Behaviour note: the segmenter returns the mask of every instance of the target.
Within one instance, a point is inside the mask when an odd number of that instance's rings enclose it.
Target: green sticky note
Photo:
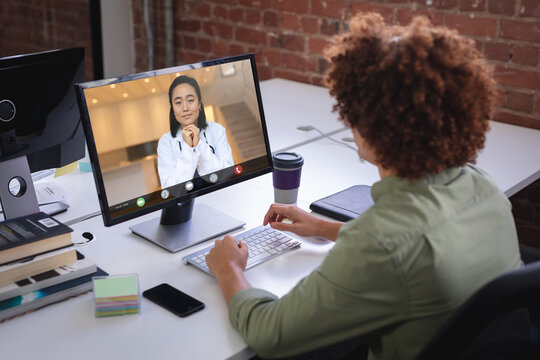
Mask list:
[[[94,298],[110,297],[114,297],[134,295],[138,295],[138,289],[137,278],[134,276],[126,276],[122,277],[113,277],[94,279]]]

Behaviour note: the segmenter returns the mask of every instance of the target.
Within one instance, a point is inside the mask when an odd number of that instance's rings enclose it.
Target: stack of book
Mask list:
[[[82,293],[92,289],[92,277],[107,275],[97,265],[75,250],[71,237],[72,229],[43,213],[39,212],[27,216],[0,222],[0,321]]]

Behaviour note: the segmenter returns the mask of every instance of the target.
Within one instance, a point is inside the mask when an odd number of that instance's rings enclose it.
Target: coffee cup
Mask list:
[[[301,155],[293,152],[279,152],[273,155],[273,162],[274,168],[273,175],[274,197],[276,203],[292,204],[297,202],[299,185],[300,185],[301,172],[304,161]]]

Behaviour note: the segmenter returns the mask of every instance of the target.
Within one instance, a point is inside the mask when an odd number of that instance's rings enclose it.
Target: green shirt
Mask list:
[[[253,350],[263,357],[283,357],[304,352],[363,334],[370,347],[372,357],[379,359],[413,359],[454,310],[483,285],[500,274],[522,265],[519,253],[516,232],[509,201],[482,171],[472,166],[453,168],[415,182],[406,181],[394,176],[385,178],[373,185],[371,192],[375,205],[364,214],[342,226],[336,243],[319,268],[303,279],[287,294],[281,298],[261,289],[245,289],[232,298],[229,309],[230,321]]]

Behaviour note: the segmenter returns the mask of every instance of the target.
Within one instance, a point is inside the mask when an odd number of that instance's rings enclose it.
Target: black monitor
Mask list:
[[[244,222],[203,204],[193,204],[196,197],[273,171],[272,162],[254,57],[252,53],[243,55],[80,84],[77,91],[95,180],[105,225],[110,226],[161,209],[161,217],[129,227],[133,232],[173,252],[241,227]]]
[[[85,154],[85,138],[74,88],[75,84],[84,81],[84,48],[71,48],[0,58],[0,198],[6,219],[28,214],[38,210],[36,197],[29,172],[65,166],[82,158]],[[10,186],[5,183],[21,186]]]

